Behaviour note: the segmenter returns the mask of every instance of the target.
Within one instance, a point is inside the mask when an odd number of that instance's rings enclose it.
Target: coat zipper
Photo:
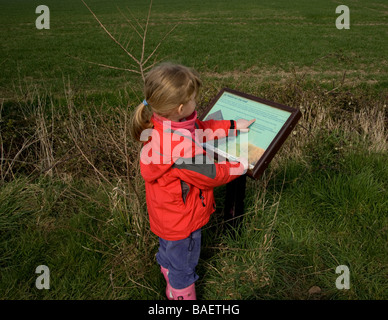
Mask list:
[[[206,206],[204,202],[204,200],[205,200],[203,195],[202,194],[202,190],[200,189],[198,190],[200,191],[199,196],[200,197],[203,207],[205,207]]]

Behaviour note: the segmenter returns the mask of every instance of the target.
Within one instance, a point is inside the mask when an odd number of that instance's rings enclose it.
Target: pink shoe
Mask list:
[[[171,290],[172,288],[169,282],[168,273],[168,269],[164,268],[161,265],[161,272],[163,275],[167,283],[166,290],[166,295],[168,300],[173,300],[173,296]]]
[[[193,284],[185,288],[181,289],[175,289],[170,286],[172,295],[173,296],[173,300],[196,300],[196,294],[195,287],[195,283],[193,283]]]

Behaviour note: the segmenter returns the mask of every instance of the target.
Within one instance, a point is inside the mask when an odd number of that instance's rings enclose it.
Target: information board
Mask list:
[[[212,151],[218,158],[235,160],[239,157],[243,157],[248,158],[249,168],[247,174],[251,177],[255,179],[259,178],[281,146],[289,135],[301,116],[300,110],[293,108],[227,88],[223,88],[213,100],[199,120],[230,120],[247,119],[245,120],[257,119],[249,128],[249,132],[246,133],[240,132],[234,137],[230,136],[219,140],[205,143],[204,146],[207,150]]]

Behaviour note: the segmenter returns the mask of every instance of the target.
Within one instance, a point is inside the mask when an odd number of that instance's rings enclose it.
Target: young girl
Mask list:
[[[227,183],[246,172],[246,166],[238,162],[229,162],[217,163],[210,161],[201,143],[205,139],[217,139],[223,131],[225,136],[241,129],[247,129],[254,120],[217,120],[201,121],[197,119],[196,100],[201,84],[198,74],[193,70],[181,65],[166,63],[153,68],[146,76],[144,89],[145,99],[135,110],[132,125],[132,136],[143,143],[140,160],[141,174],[145,181],[146,199],[151,229],[159,238],[159,249],[156,258],[167,283],[166,290],[167,299],[173,300],[196,300],[195,281],[199,278],[195,271],[199,259],[201,242],[201,229],[209,220],[210,216],[215,210],[213,188]]]

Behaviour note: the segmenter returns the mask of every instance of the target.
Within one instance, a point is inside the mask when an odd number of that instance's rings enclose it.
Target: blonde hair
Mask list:
[[[163,63],[154,68],[146,75],[144,83],[144,95],[147,105],[143,103],[139,104],[135,110],[133,116],[131,129],[132,137],[139,141],[142,131],[149,128],[152,128],[153,124],[150,120],[153,112],[163,117],[168,118],[176,111],[180,104],[184,104],[188,102],[194,94],[198,96],[201,83],[198,73],[192,69],[179,64]]]

